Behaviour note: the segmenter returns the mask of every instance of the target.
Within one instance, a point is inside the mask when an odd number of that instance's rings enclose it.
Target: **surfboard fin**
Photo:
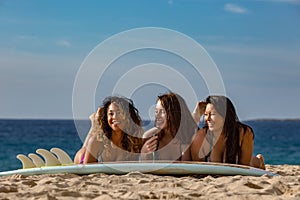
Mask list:
[[[52,153],[45,149],[38,149],[37,148],[36,153],[40,154],[44,159],[45,161],[45,166],[54,166],[61,165],[61,163],[59,161]]]
[[[69,165],[74,165],[73,161],[70,157],[66,152],[59,148],[54,148],[53,148],[49,151],[45,149],[37,149],[36,152],[38,154],[32,153],[28,154],[28,158],[27,156],[22,154],[18,154],[16,157],[21,161],[23,169],[41,167],[46,166],[50,166]]]
[[[59,148],[53,148],[49,151],[51,152],[56,155],[56,156],[61,164],[64,165],[69,165],[73,164],[73,160],[70,157],[66,152]]]
[[[35,165],[36,167],[40,167],[45,166],[45,163],[42,159],[42,158],[35,154],[31,153],[27,155],[29,156],[27,157],[31,158],[31,159]]]
[[[33,163],[31,159],[26,156],[22,154],[19,154],[15,157],[21,161],[23,168],[23,169],[32,168],[36,167],[34,163]]]

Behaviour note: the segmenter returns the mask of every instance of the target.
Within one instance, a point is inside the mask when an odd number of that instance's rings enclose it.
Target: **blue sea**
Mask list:
[[[77,150],[81,147],[82,143],[79,137],[73,120],[0,120],[0,133],[1,137],[0,154],[0,171],[18,169],[22,167],[21,162],[16,157],[16,155],[21,153],[26,155],[34,152],[39,148],[50,149],[53,147],[58,147],[64,150],[73,158]],[[300,120],[253,120],[244,122],[253,128],[255,135],[255,145],[254,154],[261,153],[264,155],[266,163],[275,165],[280,164],[293,164],[300,165]],[[80,124],[82,130],[88,131],[90,125],[89,121],[81,121]],[[150,127],[151,123],[145,121],[145,129]]]

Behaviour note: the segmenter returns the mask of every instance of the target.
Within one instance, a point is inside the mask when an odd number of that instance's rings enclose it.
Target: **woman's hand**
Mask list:
[[[206,106],[206,102],[204,101],[201,101],[197,102],[197,103],[192,114],[194,119],[197,124],[199,123],[201,117],[205,112]]]
[[[99,107],[96,112],[92,113],[89,117],[89,118],[91,122],[91,130],[93,131],[97,131],[101,130],[101,126],[98,119],[99,119],[99,114],[101,110],[102,109],[104,108],[100,107]]]
[[[81,164],[79,163],[83,162],[85,153],[86,151],[86,147],[83,147],[79,150],[78,151],[75,156],[74,160],[74,164]]]
[[[151,153],[157,150],[158,144],[158,137],[159,136],[155,135],[154,136],[147,140],[144,144],[141,150],[142,155],[144,152],[144,154]]]

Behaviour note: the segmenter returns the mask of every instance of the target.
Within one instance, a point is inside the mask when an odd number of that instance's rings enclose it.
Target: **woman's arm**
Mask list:
[[[84,160],[83,162],[84,164],[89,163],[93,163],[98,161],[98,157],[99,153],[103,151],[103,143],[97,140],[98,139],[94,136],[91,136],[91,137],[87,144],[86,149],[84,156]]]
[[[142,147],[140,156],[140,160],[152,160],[153,158],[153,152],[157,150],[158,142],[158,136],[156,135],[154,136],[153,136],[149,139],[146,140]]]
[[[89,131],[81,148],[79,149],[74,158],[74,163],[76,164],[80,164],[84,160],[84,156],[86,151],[86,148],[90,139],[92,136],[97,134],[101,129],[98,119],[99,117],[99,113],[102,108],[103,107],[99,107],[96,112],[92,113],[89,117],[89,118],[91,122],[91,126]]]
[[[74,158],[74,164],[79,164],[83,161],[85,152],[86,152],[86,147],[83,146],[80,150],[78,150]]]
[[[181,156],[181,161],[192,161],[191,152],[191,146],[189,145],[184,151],[182,155],[181,154],[182,158]]]
[[[205,134],[205,129],[201,129],[196,132],[198,133],[195,133],[192,139],[192,142],[190,148],[191,160],[194,161],[205,161],[205,155],[203,155],[200,153],[203,142],[205,138],[206,132]]]
[[[158,138],[157,134],[159,131],[159,129],[155,127],[153,127],[144,133],[143,136],[144,143],[141,149],[140,161],[141,160],[152,160],[153,158],[153,157],[152,153],[157,150],[158,144]]]
[[[246,165],[250,165],[251,160],[253,152],[254,146],[254,135],[251,129],[252,128],[247,127],[247,128],[244,133],[244,131],[242,127],[240,133],[241,141],[240,145],[241,149],[241,152],[239,160],[239,164]]]
[[[201,116],[204,114],[206,106],[206,103],[204,101],[201,101],[197,102],[197,103],[192,114],[193,117],[197,125],[198,124],[199,124]]]

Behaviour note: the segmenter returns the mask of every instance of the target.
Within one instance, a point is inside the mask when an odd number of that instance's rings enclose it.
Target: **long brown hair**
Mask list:
[[[224,123],[222,132],[224,135],[226,139],[226,158],[225,162],[228,163],[235,163],[237,162],[236,157],[240,157],[240,152],[241,150],[239,145],[240,135],[240,128],[242,128],[245,134],[247,128],[250,128],[253,134],[252,128],[240,122],[233,104],[230,99],[224,96],[219,96],[215,95],[213,96],[209,96],[205,99],[207,104],[209,103],[213,105],[216,110],[224,119]],[[254,133],[253,136],[254,138]]]
[[[181,96],[175,93],[170,92],[159,96],[158,97],[157,101],[160,101],[164,109],[166,110],[167,118],[166,122],[167,124],[166,128],[161,130],[159,133],[159,137],[164,137],[162,136],[166,133],[164,132],[169,132],[174,138],[178,138],[181,142],[185,144],[189,144],[193,135],[197,129],[197,126],[184,100]]]

